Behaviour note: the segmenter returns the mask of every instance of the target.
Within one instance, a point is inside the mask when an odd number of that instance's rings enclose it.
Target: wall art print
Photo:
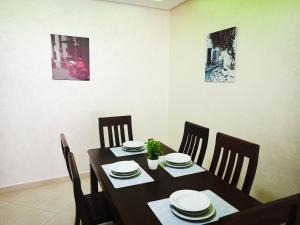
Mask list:
[[[81,80],[85,81],[90,80],[89,59],[89,38],[72,36],[53,34],[51,34],[51,42],[52,64],[52,80]]]
[[[207,43],[207,53],[205,69],[205,82],[234,82],[235,78],[235,66],[236,44],[236,38],[237,28],[233,27],[227,29],[208,34]]]

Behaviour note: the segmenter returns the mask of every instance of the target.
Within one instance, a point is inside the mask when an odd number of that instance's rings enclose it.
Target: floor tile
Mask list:
[[[50,197],[39,203],[35,205],[36,208],[47,211],[51,212],[69,214],[73,214],[73,211],[75,211],[74,200],[71,196],[59,193],[55,196]],[[71,207],[74,206],[73,208]]]
[[[55,216],[55,213],[52,213],[44,211],[37,209],[30,209],[17,219],[13,224],[14,225],[43,225],[48,221]]]
[[[45,223],[45,225],[74,225],[74,219],[75,217],[71,215],[57,214],[55,216]]]
[[[23,193],[11,202],[16,203],[26,205],[30,207],[33,207],[39,203],[45,200],[47,195],[47,193],[45,192],[43,192],[37,189],[29,189],[21,192]]]
[[[29,188],[22,190],[6,192],[8,193],[0,193],[0,225],[73,225],[75,217],[75,206],[72,182],[67,180],[54,184],[45,185],[33,188]],[[82,189],[84,194],[90,194],[90,178],[85,176],[81,178]],[[112,223],[106,223],[105,225],[112,225]],[[99,186],[99,191],[101,190]]]
[[[3,225],[15,225],[18,219],[25,215],[29,210],[30,212],[30,208],[13,204],[8,204],[1,207],[0,208],[0,224]]]
[[[8,202],[0,201],[0,208],[10,203],[8,203]]]
[[[21,197],[23,192],[24,191],[10,191],[12,192],[2,193],[0,195],[0,201],[5,202],[9,202],[9,203]]]

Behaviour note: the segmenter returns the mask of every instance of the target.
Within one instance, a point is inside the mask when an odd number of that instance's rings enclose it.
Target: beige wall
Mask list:
[[[92,0],[28,0],[24,1],[10,0],[0,2],[0,131],[0,187],[40,180],[67,175],[59,141],[59,132],[64,132],[75,155],[80,172],[88,171],[88,158],[86,150],[90,148],[95,148],[99,146],[97,117],[104,116],[131,114],[133,118],[133,131],[136,139],[145,140],[150,137],[155,137],[163,140],[167,139],[168,83],[169,67],[169,13],[165,11]],[[89,37],[90,45],[90,59],[91,81],[87,82],[73,81],[52,81],[50,33]]]
[[[210,128],[210,136],[205,165],[209,166],[211,160],[215,139],[216,132],[222,132],[260,144],[260,153],[259,164],[254,185],[252,191],[252,195],[263,201],[266,201],[295,193],[300,191],[300,102],[299,98],[300,90],[300,1],[261,0],[251,1],[229,0],[192,0],[171,11],[170,44],[170,80],[169,103],[169,143],[173,147],[178,149],[183,129],[184,121],[188,120]],[[208,33],[228,28],[237,25],[236,82],[231,84],[209,83],[204,83],[204,77],[206,50],[206,37]]]

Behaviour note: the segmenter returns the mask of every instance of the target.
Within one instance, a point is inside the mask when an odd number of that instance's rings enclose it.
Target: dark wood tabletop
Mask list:
[[[147,204],[148,202],[165,198],[168,198],[172,192],[183,189],[202,190],[211,190],[225,200],[238,209],[241,210],[262,204],[258,201],[220,179],[209,172],[203,172],[174,178],[161,167],[153,171],[148,168],[146,154],[140,154],[131,156],[117,157],[107,148],[99,148],[95,149],[88,150],[91,168],[91,192],[97,192],[98,181],[106,194],[109,202],[110,202],[117,224],[132,225],[155,225],[161,224]],[[120,160],[134,160],[156,181],[117,189],[115,189],[101,166],[101,165],[115,162]],[[161,144],[162,151],[166,154],[174,151],[163,144]]]

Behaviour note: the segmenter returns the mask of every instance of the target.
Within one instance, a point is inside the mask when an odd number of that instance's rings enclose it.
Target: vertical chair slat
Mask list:
[[[113,141],[112,126],[108,126],[108,131],[109,139],[109,143],[111,147],[115,146]]]
[[[197,160],[197,164],[199,165],[203,165],[201,164],[203,163],[206,151],[208,142],[208,136],[209,134],[207,129],[207,138],[201,138],[202,143],[201,141],[201,143],[199,155]],[[199,144],[199,142],[197,145],[197,149]]]
[[[221,161],[217,175],[217,176],[222,177],[223,177],[227,161],[228,160],[229,150],[225,148],[223,148],[223,151]]]
[[[100,135],[100,145],[101,147],[105,147],[105,142],[104,135]],[[102,134],[104,133],[104,128],[99,126],[99,133],[103,133]]]
[[[126,139],[125,138],[125,133],[124,126],[122,123],[120,126],[121,137],[122,143],[124,143]]]
[[[194,159],[195,159],[197,153],[200,140],[200,137],[195,136],[195,140],[194,145],[192,151],[191,158]]]
[[[253,157],[256,160],[249,160],[249,164],[248,167],[251,168],[247,170],[244,182],[242,189],[245,192],[249,193],[254,180],[255,175],[257,167],[258,162],[258,158],[259,152],[257,151],[252,151],[255,152],[255,153]],[[255,149],[255,146],[254,147]]]
[[[131,121],[131,117],[130,116],[130,121],[128,124],[127,122],[128,130],[128,138],[129,140],[133,140],[133,135]]]
[[[234,174],[232,178],[231,184],[235,185],[236,186],[238,182],[241,172],[244,160],[244,157],[240,155],[238,155],[238,157],[235,169]]]
[[[232,151],[229,157],[228,166],[227,166],[225,175],[224,180],[228,182],[230,182],[230,180],[234,166],[236,157],[236,154],[233,152]]]
[[[186,146],[185,151],[186,154],[190,155],[190,151],[192,146],[193,137],[193,133],[192,135],[190,132],[188,137]]]
[[[115,140],[116,146],[120,146],[119,135],[118,126],[116,125],[114,126],[114,130]]]
[[[210,172],[215,173],[217,168],[218,162],[220,158],[221,152],[221,147],[216,147],[215,146],[215,148],[212,161],[209,169]],[[218,141],[217,143],[218,140],[216,140],[216,146],[218,145]]]
[[[187,153],[189,146],[191,135],[189,132],[187,135],[187,139],[185,140],[185,144],[184,148],[183,153],[187,154]]]

